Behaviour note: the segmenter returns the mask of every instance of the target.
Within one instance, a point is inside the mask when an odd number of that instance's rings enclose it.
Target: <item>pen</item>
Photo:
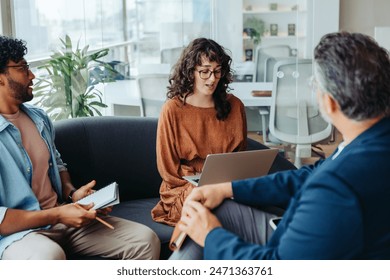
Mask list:
[[[110,224],[99,217],[96,216],[96,220],[103,224],[104,225],[111,229],[114,229],[114,227]]]
[[[104,225],[111,229],[114,229],[114,227],[110,224],[99,217],[97,215],[95,219]],[[86,210],[79,205],[80,204],[75,203],[74,204],[75,206],[81,209],[83,209]]]

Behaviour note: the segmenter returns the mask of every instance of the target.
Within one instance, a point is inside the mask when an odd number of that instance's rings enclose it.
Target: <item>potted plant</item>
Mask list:
[[[114,81],[114,77],[117,73],[110,65],[100,59],[108,54],[109,50],[108,48],[92,52],[88,52],[88,45],[81,49],[78,42],[75,50],[73,50],[72,41],[67,34],[64,40],[60,38],[62,44],[62,48],[53,54],[49,60],[43,65],[37,68],[46,70],[44,76],[37,78],[34,89],[36,100],[39,100],[35,104],[41,106],[46,109],[49,116],[54,120],[86,116],[102,115],[100,109],[108,106],[103,103],[102,94],[95,86],[99,83]]]
[[[252,39],[254,44],[257,45],[259,44],[261,40],[261,36],[263,36],[265,29],[265,25],[264,21],[255,17],[250,17],[246,18],[243,24],[244,28],[243,32]]]

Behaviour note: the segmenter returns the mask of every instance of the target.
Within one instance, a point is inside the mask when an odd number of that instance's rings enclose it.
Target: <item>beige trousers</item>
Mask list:
[[[22,259],[20,260],[35,259],[51,260],[58,259],[62,260],[66,259],[66,255],[76,254],[86,256],[99,256],[110,259],[158,259],[160,252],[160,241],[156,234],[149,228],[141,224],[116,217],[111,216],[102,217],[116,228],[111,230],[96,220],[83,228],[70,228],[62,224],[58,224],[47,230],[39,230],[28,234],[23,238],[10,245],[3,253],[2,259]]]

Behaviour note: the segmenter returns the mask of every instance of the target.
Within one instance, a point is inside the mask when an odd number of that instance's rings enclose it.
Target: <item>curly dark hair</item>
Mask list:
[[[390,115],[390,65],[389,54],[387,50],[381,47],[370,37],[366,35],[358,33],[338,32],[324,35],[314,51],[315,64],[318,75],[319,84],[337,101],[343,113],[349,118],[358,121],[369,119],[377,117]]]
[[[5,73],[7,68],[6,67],[6,66],[10,60],[11,60],[17,63],[22,60],[27,53],[26,41],[21,40],[4,36],[0,36],[0,73]]]
[[[231,106],[227,99],[228,84],[232,82],[233,78],[230,65],[232,61],[231,57],[226,53],[225,49],[213,40],[204,38],[199,38],[192,41],[183,51],[170,76],[167,97],[171,99],[177,96],[183,97],[184,103],[187,96],[193,93],[195,77],[194,75],[195,67],[202,64],[202,57],[206,58],[211,62],[216,62],[221,65],[222,75],[219,81],[216,89],[213,95],[214,102],[216,111],[217,111],[216,116],[218,120],[225,120],[231,111]]]

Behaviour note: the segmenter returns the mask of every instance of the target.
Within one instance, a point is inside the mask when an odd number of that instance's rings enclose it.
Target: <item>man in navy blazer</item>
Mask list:
[[[171,259],[384,259],[390,259],[390,190],[389,185],[390,149],[390,62],[388,52],[382,48],[371,38],[365,35],[356,33],[339,32],[325,35],[314,50],[314,71],[313,88],[317,93],[319,105],[323,117],[334,125],[342,135],[343,141],[332,155],[328,158],[292,171],[285,171],[263,177],[205,186],[194,189],[185,202],[182,213],[180,229],[190,236],[179,250],[172,255]],[[270,230],[268,224],[273,215],[262,208],[271,205],[285,206],[286,210],[281,221],[274,232]]]

